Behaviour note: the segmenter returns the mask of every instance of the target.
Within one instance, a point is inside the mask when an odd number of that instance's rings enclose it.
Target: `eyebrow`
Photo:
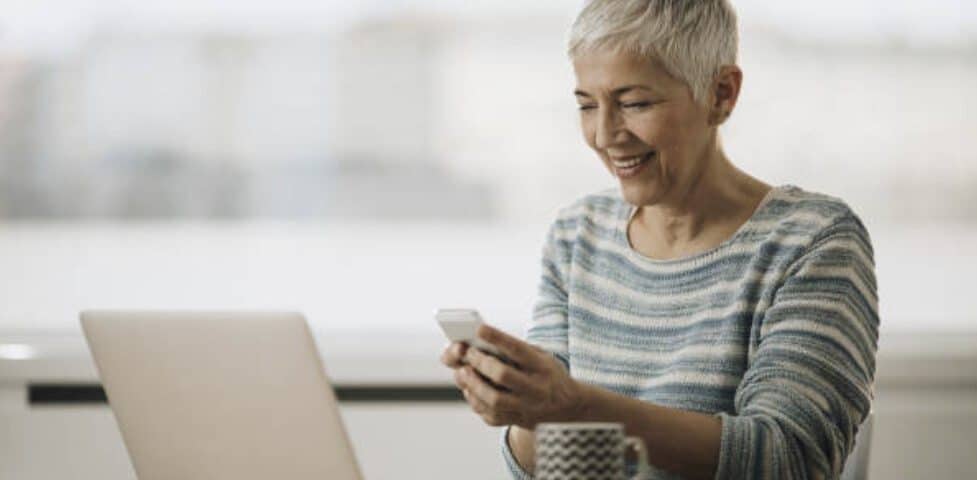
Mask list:
[[[642,90],[651,91],[652,89],[646,86],[642,85],[635,84],[633,85],[628,85],[617,88],[611,91],[611,96],[617,96],[625,93],[632,90]],[[575,96],[581,96],[590,98],[591,95],[579,89],[577,89],[573,92]]]

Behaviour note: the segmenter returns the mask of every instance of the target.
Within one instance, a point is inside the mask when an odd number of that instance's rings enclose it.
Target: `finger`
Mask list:
[[[506,409],[499,407],[494,407],[488,404],[476,395],[475,395],[472,390],[467,388],[462,391],[466,400],[474,412],[478,414],[487,425],[492,426],[501,426],[515,423],[519,420],[518,410]]]
[[[510,423],[505,420],[506,415],[500,412],[494,411],[470,393],[468,393],[466,398],[470,400],[470,405],[472,405],[472,410],[476,412],[482,419],[485,424],[492,426],[501,426]]]
[[[486,377],[496,384],[515,392],[527,392],[533,390],[534,385],[528,375],[509,365],[507,365],[494,356],[484,353],[477,349],[469,349],[465,357],[465,361]]]
[[[456,368],[464,364],[463,360],[465,351],[464,345],[457,342],[453,342],[446,347],[442,353],[440,361],[445,365],[451,368]]]
[[[490,385],[480,378],[472,367],[467,366],[460,369],[463,377],[463,380],[469,393],[474,396],[483,403],[491,410],[495,412],[514,410],[519,403],[518,399],[511,393],[500,391]]]
[[[467,387],[467,385],[464,378],[464,374],[461,367],[454,370],[453,377],[455,384],[459,389],[464,391]]]
[[[489,410],[487,406],[476,397],[470,393],[468,389],[463,389],[462,392],[464,397],[466,401],[470,406],[472,410],[480,415],[485,413]]]
[[[446,366],[452,368],[456,368],[460,366],[459,359],[452,353],[447,349],[442,352],[440,359],[441,363]]]
[[[466,364],[464,357],[468,349],[468,345],[466,343],[458,342],[453,342],[450,348],[451,353],[456,359],[456,366],[462,366]]]
[[[486,324],[482,324],[477,331],[477,336],[481,339],[495,346],[506,357],[515,362],[520,366],[532,371],[539,369],[541,367],[538,353],[533,346],[522,340],[508,334],[498,329]]]
[[[448,367],[455,367],[455,360],[453,356],[450,352],[450,348],[446,348],[442,353],[440,357],[440,362],[444,365]]]

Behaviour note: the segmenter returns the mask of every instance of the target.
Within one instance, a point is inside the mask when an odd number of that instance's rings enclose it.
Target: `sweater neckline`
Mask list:
[[[628,226],[631,220],[637,212],[637,207],[621,199],[621,208],[619,209],[618,220],[615,230],[618,241],[622,244],[628,258],[636,262],[652,266],[695,266],[706,263],[727,250],[743,236],[753,230],[753,226],[774,198],[780,195],[784,191],[790,189],[791,185],[781,185],[772,187],[761,200],[751,215],[731,236],[715,247],[699,253],[672,259],[657,259],[646,256],[633,248],[627,234]]]

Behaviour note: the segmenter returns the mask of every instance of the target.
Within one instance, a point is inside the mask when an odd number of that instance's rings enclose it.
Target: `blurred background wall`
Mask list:
[[[501,226],[515,232],[539,232],[558,209],[583,193],[615,185],[580,139],[572,97],[573,80],[564,52],[565,31],[577,8],[576,2],[492,2],[484,5],[434,0],[354,2],[172,2],[157,7],[129,1],[46,2],[15,3],[4,9],[0,33],[0,218],[9,229],[28,230],[40,224],[86,233],[96,225],[124,232],[134,225],[150,225],[179,236],[189,225],[316,226],[419,224]],[[828,1],[813,7],[783,6],[739,0],[745,85],[739,107],[722,132],[733,161],[771,183],[792,183],[845,198],[867,222],[883,260],[879,265],[884,325],[968,327],[963,282],[948,282],[921,295],[901,294],[927,286],[905,281],[938,268],[955,280],[966,278],[974,261],[961,262],[957,248],[977,227],[977,163],[973,154],[977,94],[977,45],[973,5],[953,0],[930,2]],[[38,305],[5,302],[1,318],[38,311]],[[44,320],[60,328],[64,309]],[[942,309],[932,310],[926,298],[940,299]]]
[[[535,292],[542,235],[557,209],[583,194],[616,185],[578,133],[571,69],[564,53],[565,33],[581,2],[533,1],[370,0],[357,2],[181,0],[152,4],[131,0],[6,0],[0,11],[0,342],[20,346],[0,361],[0,407],[11,428],[0,454],[2,478],[47,478],[32,459],[62,424],[21,405],[20,390],[36,379],[95,380],[79,336],[76,313],[84,308],[292,308],[305,311],[322,340],[369,337],[359,356],[336,355],[334,370],[347,381],[448,381],[435,364],[440,338],[429,317],[437,306],[476,306],[494,323],[516,333],[524,330]],[[977,236],[977,4],[960,0],[827,0],[811,4],[734,0],[740,15],[744,88],[737,110],[721,132],[733,162],[772,184],[789,183],[845,198],[862,217],[875,241],[882,314],[879,397],[881,441],[873,468],[883,477],[942,468],[946,478],[977,471],[964,446],[977,440],[976,315],[972,292]],[[403,349],[419,370],[396,369],[368,359],[398,346],[404,334],[433,351]],[[469,457],[496,466],[497,451],[477,449]],[[471,435],[493,434],[475,423],[464,427]],[[110,422],[98,437],[119,442]]]

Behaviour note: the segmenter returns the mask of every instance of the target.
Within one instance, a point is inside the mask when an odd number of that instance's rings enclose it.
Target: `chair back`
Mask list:
[[[841,475],[841,480],[866,480],[868,477],[868,468],[871,446],[873,425],[874,421],[874,414],[870,411],[857,433],[853,450],[850,454],[846,462]]]

